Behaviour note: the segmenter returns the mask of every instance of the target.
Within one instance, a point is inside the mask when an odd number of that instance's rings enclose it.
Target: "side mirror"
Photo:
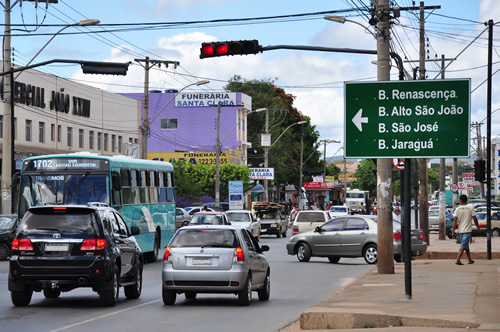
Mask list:
[[[267,245],[262,245],[261,248],[261,252],[265,252],[270,250],[270,247]]]
[[[315,232],[321,233],[322,232],[322,228],[319,226],[317,226],[314,231]]]
[[[131,230],[130,231],[131,235],[139,235],[141,234],[141,230],[139,226],[131,226]]]

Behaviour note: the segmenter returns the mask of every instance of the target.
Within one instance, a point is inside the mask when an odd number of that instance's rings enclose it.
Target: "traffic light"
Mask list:
[[[476,160],[474,161],[475,177],[475,181],[483,182],[485,180],[486,170],[486,164],[485,160]]]
[[[233,55],[238,55],[257,54],[261,52],[261,48],[257,40],[243,40],[239,41],[228,41],[220,42],[202,43],[200,57],[200,59],[212,57],[226,56]]]

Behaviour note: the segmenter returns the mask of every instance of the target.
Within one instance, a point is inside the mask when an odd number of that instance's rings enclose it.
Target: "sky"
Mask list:
[[[26,1],[14,5],[11,12],[13,61],[17,65],[26,65],[42,47],[46,46],[32,62],[37,63],[53,59],[72,59],[96,61],[131,62],[126,77],[83,75],[78,66],[57,64],[41,67],[37,69],[109,91],[119,93],[143,91],[144,69],[135,59],[167,60],[180,62],[179,66],[153,68],[150,72],[150,89],[179,89],[202,79],[211,80],[209,84],[188,91],[219,92],[235,74],[247,80],[270,80],[296,97],[294,104],[300,112],[310,117],[321,139],[344,140],[344,81],[376,82],[377,68],[373,63],[377,56],[370,55],[284,50],[266,51],[257,55],[224,57],[199,59],[201,42],[255,39],[263,46],[278,45],[295,45],[376,50],[376,42],[371,33],[375,32],[368,22],[370,14],[362,8],[370,4],[369,0],[264,1],[260,0],[91,0],[81,1],[59,0],[57,4],[46,4]],[[484,23],[489,20],[500,21],[500,1],[490,0],[425,0],[425,6],[442,6],[425,12],[426,50],[428,57],[426,64],[426,79],[439,78],[440,61],[442,54],[447,59],[446,78],[471,78],[471,122],[483,122],[482,135],[486,137],[486,124],[487,94],[485,81],[487,77],[487,32]],[[419,56],[418,11],[403,10],[400,17],[392,21],[391,30],[393,50],[405,60],[405,69],[411,73]],[[500,135],[500,102],[500,76],[493,75],[492,112],[492,138]],[[99,19],[101,24],[91,27],[69,27],[58,33],[63,27],[85,19]],[[331,143],[327,145],[327,158],[343,155],[342,144]],[[347,22],[343,24],[325,20],[323,15],[340,15],[358,23]],[[500,69],[500,49],[493,48],[493,73]],[[391,1],[401,7],[418,6],[420,2],[407,0]],[[500,28],[494,27],[493,44],[500,44]],[[391,80],[398,80],[397,69],[391,68]],[[472,154],[476,143],[472,142]]]

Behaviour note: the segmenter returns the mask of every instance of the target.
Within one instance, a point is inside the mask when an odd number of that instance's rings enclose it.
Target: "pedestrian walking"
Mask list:
[[[468,259],[468,264],[473,264],[474,262],[471,258],[470,250],[469,245],[471,241],[472,231],[472,222],[473,220],[479,232],[479,226],[478,221],[476,217],[474,207],[467,204],[467,195],[460,195],[460,205],[455,209],[452,227],[452,235],[453,239],[456,236],[455,231],[458,222],[458,231],[460,238],[460,246],[457,258],[455,264],[459,265],[463,265],[461,258],[464,252],[464,250],[466,254]]]

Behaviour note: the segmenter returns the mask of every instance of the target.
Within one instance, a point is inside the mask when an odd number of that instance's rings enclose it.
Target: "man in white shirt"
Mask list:
[[[469,244],[471,240],[472,232],[472,222],[473,220],[479,232],[479,226],[478,221],[476,217],[474,208],[467,204],[467,195],[460,195],[460,206],[455,209],[452,227],[452,237],[455,237],[455,230],[457,227],[457,221],[460,238],[461,243],[458,254],[455,264],[460,265],[464,265],[461,262],[461,258],[464,250],[466,254],[468,259],[468,264],[473,264],[474,262],[471,258],[469,247]]]

